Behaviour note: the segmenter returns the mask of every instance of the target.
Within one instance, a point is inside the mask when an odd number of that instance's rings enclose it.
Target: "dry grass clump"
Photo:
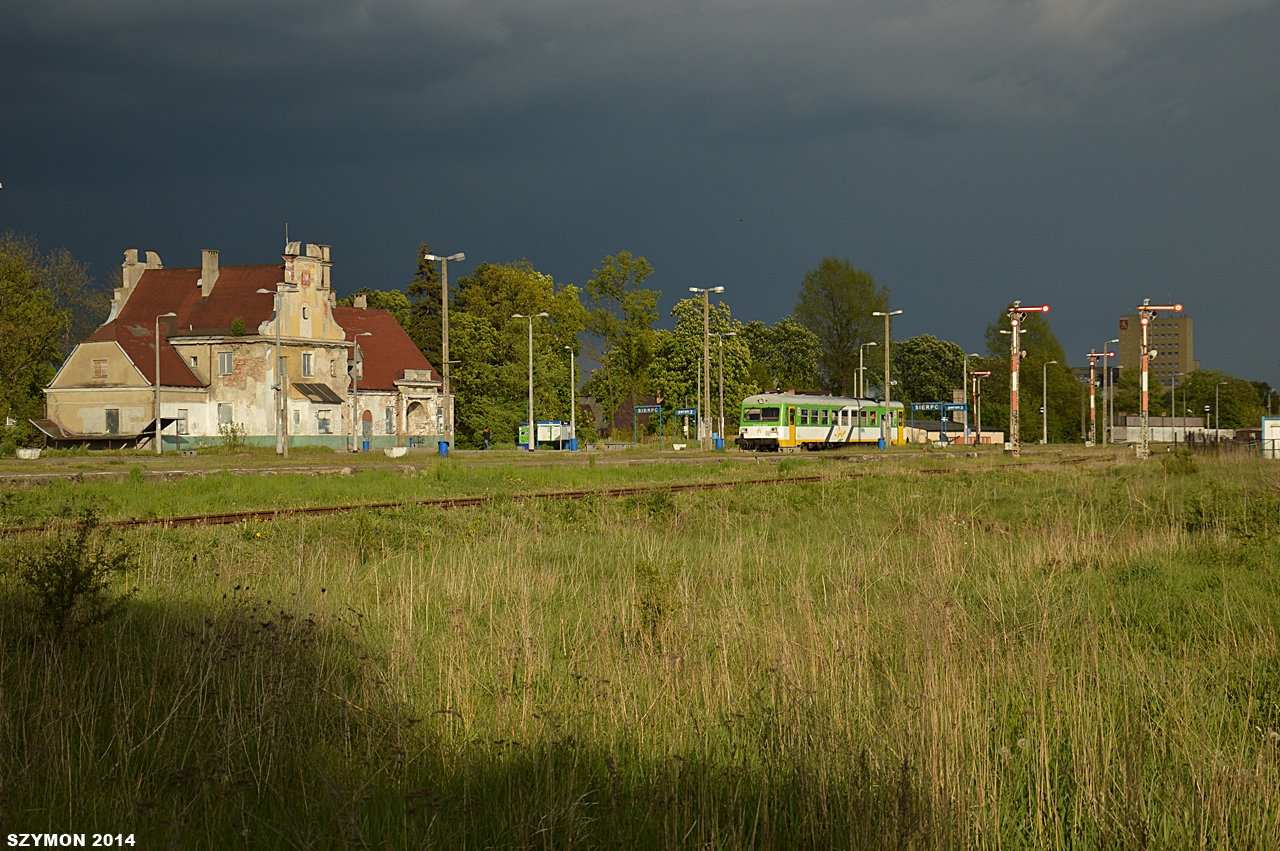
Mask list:
[[[1280,828],[1280,585],[1276,485],[1262,462],[1208,461],[1186,469],[1131,465],[1111,470],[976,470],[938,477],[908,472],[821,484],[531,505],[510,503],[447,513],[404,510],[206,530],[155,531],[139,537],[138,594],[88,642],[54,644],[34,637],[16,585],[0,601],[0,828],[131,829],[157,845],[274,847],[836,847],[869,848],[1268,847]]]

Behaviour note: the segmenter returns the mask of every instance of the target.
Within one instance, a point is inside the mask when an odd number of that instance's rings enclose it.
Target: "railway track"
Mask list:
[[[101,526],[121,529],[155,527],[213,526],[247,522],[265,522],[296,516],[320,516],[360,510],[395,509],[410,507],[426,507],[444,510],[489,504],[506,499],[518,502],[541,500],[572,500],[590,497],[617,498],[642,495],[662,491],[674,493],[724,489],[740,486],[760,486],[809,483],[855,479],[884,474],[877,472],[763,478],[729,481],[659,485],[501,495],[484,495],[431,499],[288,508],[280,508],[141,519],[119,519],[102,521]],[[1072,458],[1027,464],[1001,464],[983,468],[988,471],[1009,468],[1034,469],[1055,466],[1083,464],[1096,459]],[[58,527],[56,523],[19,527],[0,527],[0,537],[48,532]],[[927,475],[939,475],[960,472],[962,468],[936,468],[907,471]]]

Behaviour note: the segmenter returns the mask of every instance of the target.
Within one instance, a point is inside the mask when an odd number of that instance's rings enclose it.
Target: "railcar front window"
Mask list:
[[[776,407],[764,407],[762,408],[747,408],[744,412],[744,421],[750,423],[777,423],[779,420],[780,408]]]

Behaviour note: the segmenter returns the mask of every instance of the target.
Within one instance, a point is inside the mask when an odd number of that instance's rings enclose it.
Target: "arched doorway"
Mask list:
[[[362,440],[366,442],[371,442],[373,434],[373,416],[371,410],[367,409],[361,414],[362,436]]]

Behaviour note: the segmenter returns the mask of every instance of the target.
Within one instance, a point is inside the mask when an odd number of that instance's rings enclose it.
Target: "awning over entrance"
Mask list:
[[[344,401],[334,390],[327,385],[318,383],[293,383],[291,386],[308,398],[311,402],[333,404],[340,404]]]

